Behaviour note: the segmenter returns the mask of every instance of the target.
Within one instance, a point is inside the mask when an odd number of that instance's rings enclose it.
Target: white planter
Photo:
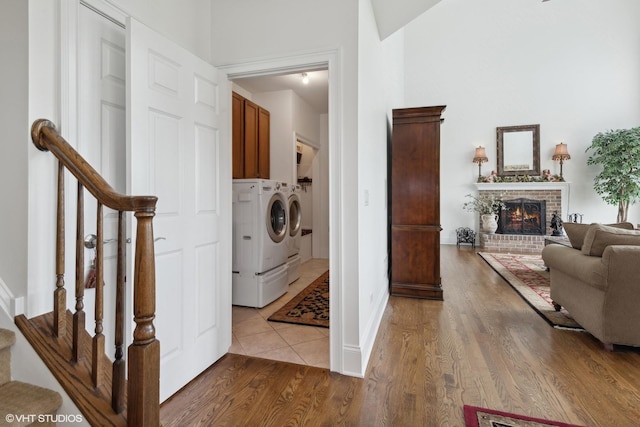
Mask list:
[[[497,219],[498,221],[498,214],[482,214],[481,217],[481,231],[485,233],[492,234],[497,230],[498,226]]]

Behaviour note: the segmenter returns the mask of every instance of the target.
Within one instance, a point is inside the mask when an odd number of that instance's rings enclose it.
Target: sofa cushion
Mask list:
[[[582,253],[585,255],[601,257],[606,247],[612,245],[627,245],[640,246],[640,232],[634,230],[630,230],[599,224],[591,224],[585,235],[582,247]]]
[[[581,249],[587,232],[591,224],[573,223],[566,222],[568,223],[563,223],[563,227],[571,244],[573,248],[577,249]],[[623,222],[621,223],[607,224],[608,226],[613,227],[624,229],[633,230],[634,228],[633,224],[628,222]]]

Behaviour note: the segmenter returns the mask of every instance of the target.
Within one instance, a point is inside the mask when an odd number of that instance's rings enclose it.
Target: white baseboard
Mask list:
[[[344,375],[362,378],[364,377],[364,369],[362,361],[362,348],[358,346],[344,345],[342,349],[343,368],[341,373]]]
[[[363,360],[362,362],[363,376],[367,368],[368,364],[375,342],[378,330],[379,330],[383,315],[388,303],[389,297],[389,291],[382,293],[380,298],[377,302],[374,311],[363,338]]]
[[[347,345],[343,346],[343,367],[342,374],[362,378],[365,374],[375,341],[389,297],[389,292],[383,292],[376,305],[374,313],[362,338],[362,346],[353,346]]]
[[[24,297],[15,297],[12,292],[3,280],[0,277],[0,308],[12,319],[16,316],[24,313]]]

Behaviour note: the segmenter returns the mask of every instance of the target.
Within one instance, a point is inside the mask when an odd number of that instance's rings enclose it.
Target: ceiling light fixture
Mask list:
[[[307,74],[308,73],[302,73],[302,83],[306,85],[307,84],[309,83],[309,78]]]

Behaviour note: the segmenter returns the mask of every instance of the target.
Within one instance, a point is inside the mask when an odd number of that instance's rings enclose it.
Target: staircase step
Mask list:
[[[49,420],[44,416],[49,415],[55,415],[62,402],[60,394],[54,391],[30,384],[17,381],[11,381],[0,386],[0,414],[14,416],[13,421],[6,418],[0,421],[8,423],[1,425],[14,426],[43,425],[56,425],[45,421],[55,421],[55,418]],[[43,416],[39,420],[38,416]]]
[[[28,320],[23,314],[16,317],[16,324],[24,336],[52,373],[83,415],[84,420],[91,425],[100,426],[106,425],[115,426],[127,426],[126,409],[117,415],[111,408],[111,392],[112,376],[111,361],[103,354],[104,360],[102,364],[104,369],[102,373],[103,379],[102,383],[98,388],[94,387],[91,376],[91,337],[84,329],[80,337],[82,353],[81,360],[75,363],[69,363],[72,358],[71,350],[72,346],[73,314],[66,310],[67,332],[64,337],[58,338],[54,336],[52,331],[53,317],[53,311]],[[125,394],[127,388],[125,380]]]
[[[12,346],[16,341],[15,334],[13,331],[5,329],[0,328],[0,351],[4,349]]]
[[[16,342],[15,334],[13,331],[5,329],[0,329],[0,385],[7,383],[11,380],[11,353],[10,348]]]

